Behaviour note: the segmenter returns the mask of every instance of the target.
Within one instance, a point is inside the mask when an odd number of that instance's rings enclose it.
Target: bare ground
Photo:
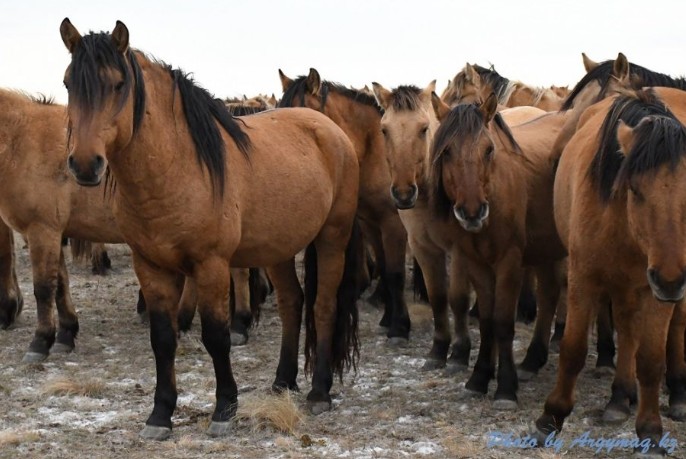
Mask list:
[[[20,281],[26,304],[18,325],[0,334],[0,457],[125,457],[129,458],[234,457],[247,458],[270,457],[294,458],[327,457],[373,458],[419,457],[484,458],[627,457],[632,451],[623,447],[595,454],[595,447],[572,442],[588,430],[590,438],[634,438],[634,418],[618,426],[603,426],[599,419],[608,394],[612,377],[593,374],[594,354],[590,355],[577,390],[577,404],[562,433],[559,454],[552,448],[528,449],[488,446],[490,435],[495,431],[519,436],[540,413],[546,396],[553,386],[557,364],[556,354],[533,381],[520,384],[520,410],[504,413],[491,409],[491,399],[464,399],[462,389],[467,375],[448,377],[440,371],[424,372],[420,370],[432,338],[431,310],[424,305],[412,305],[413,327],[411,343],[405,348],[390,348],[376,329],[380,311],[360,301],[361,360],[357,374],[346,374],[343,384],[334,384],[334,410],[315,417],[305,413],[305,396],[311,384],[300,374],[298,383],[303,392],[291,397],[304,416],[292,412],[280,432],[257,411],[255,401],[267,401],[277,362],[280,336],[280,323],[271,298],[247,346],[232,348],[232,363],[240,391],[239,404],[246,405],[231,437],[214,440],[205,434],[214,401],[214,379],[211,363],[201,344],[197,325],[180,341],[177,363],[178,402],[172,439],[159,443],[140,440],[138,434],[152,406],[155,378],[147,326],[140,322],[135,312],[137,286],[127,246],[109,246],[114,271],[106,277],[94,277],[86,265],[70,266],[72,292],[82,327],[75,352],[68,355],[53,355],[43,364],[25,365],[20,362],[34,332],[35,308],[26,249],[17,248]],[[686,434],[683,426],[665,417],[666,397],[662,401],[664,429],[678,444],[672,456],[681,456]],[[517,324],[517,360],[521,360],[529,340],[531,326]],[[474,345],[478,343],[478,329],[471,327]]]

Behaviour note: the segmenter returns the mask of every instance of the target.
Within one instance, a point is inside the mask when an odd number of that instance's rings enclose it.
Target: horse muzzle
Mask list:
[[[464,207],[465,206],[453,206],[453,214],[463,228],[467,231],[473,233],[477,233],[481,231],[486,224],[490,213],[489,205],[486,201],[480,205],[476,215],[469,215]]]
[[[418,195],[418,187],[413,184],[409,187],[409,191],[401,192],[395,186],[391,186],[391,196],[397,208],[401,210],[410,209],[414,207],[416,203]]]
[[[682,271],[681,275],[677,279],[669,281],[663,278],[660,274],[659,270],[655,268],[647,268],[647,279],[654,296],[658,301],[663,302],[675,303],[682,301],[686,292],[686,271]]]
[[[84,186],[96,186],[100,184],[105,168],[106,163],[104,157],[95,153],[92,159],[85,166],[75,159],[74,155],[70,154],[68,158],[68,167],[71,173],[74,177],[79,185]]]

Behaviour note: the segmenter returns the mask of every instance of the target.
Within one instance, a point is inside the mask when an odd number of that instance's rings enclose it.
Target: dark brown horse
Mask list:
[[[274,110],[235,120],[223,104],[183,73],[129,48],[129,30],[119,21],[112,32],[81,35],[67,18],[60,25],[61,38],[72,56],[64,78],[69,94],[68,114],[71,134],[69,169],[81,186],[92,186],[100,183],[108,166],[116,185],[113,197],[116,222],[132,250],[134,267],[149,308],[151,342],[156,361],[157,379],[153,410],[141,435],[152,440],[169,437],[177,396],[174,365],[177,342],[177,307],[182,290],[176,281],[180,273],[194,280],[202,329],[202,341],[212,359],[216,378],[216,404],[208,434],[227,435],[236,411],[237,389],[230,365],[230,341],[228,307],[230,267],[267,266],[275,287],[283,329],[280,360],[274,385],[278,389],[296,389],[298,346],[304,296],[306,311],[306,369],[313,368],[313,387],[307,397],[315,414],[331,407],[332,375],[355,363],[357,352],[357,313],[354,297],[355,250],[345,250],[351,238],[357,204],[359,168],[354,149],[345,134],[329,118],[308,109]],[[294,256],[307,246],[305,295],[296,276]]]
[[[344,87],[338,84],[322,80],[316,69],[311,69],[308,75],[292,80],[279,71],[284,93],[279,106],[283,107],[304,106],[322,112],[339,125],[352,141],[360,163],[360,187],[358,213],[365,236],[372,244],[380,270],[385,310],[380,326],[388,328],[387,337],[393,342],[403,343],[409,338],[410,320],[404,298],[405,262],[407,235],[391,196],[396,191],[392,188],[380,125],[382,113],[373,96],[365,92]]]
[[[609,408],[628,412],[629,401],[636,396],[635,375],[641,388],[635,430],[640,440],[650,440],[656,446],[662,435],[659,402],[661,381],[666,369],[670,400],[670,415],[678,419],[686,419],[686,364],[684,360],[684,331],[686,327],[683,298],[686,290],[686,234],[683,223],[686,213],[686,128],[682,123],[686,118],[686,93],[673,89],[655,88],[607,99],[591,107],[584,114],[577,131],[566,146],[560,160],[555,183],[555,218],[558,229],[569,250],[568,321],[562,341],[557,381],[545,404],[543,415],[535,422],[539,439],[561,429],[574,404],[574,391],[577,378],[585,363],[589,325],[595,311],[610,301],[618,338],[620,359],[626,358],[613,385]]]
[[[432,205],[437,215],[458,221],[459,251],[466,258],[470,281],[477,292],[481,341],[478,358],[472,375],[465,386],[468,391],[485,395],[490,380],[495,376],[496,352],[498,356],[497,386],[494,405],[500,409],[513,409],[517,407],[518,379],[512,351],[516,302],[521,288],[524,265],[533,266],[538,280],[539,315],[536,336],[521,367],[528,372],[536,372],[546,361],[552,321],[559,296],[559,282],[556,274],[558,263],[566,256],[553,222],[552,196],[553,176],[549,163],[550,148],[564,121],[564,116],[552,114],[510,129],[497,112],[497,98],[493,93],[481,104],[463,104],[451,109],[434,94],[432,100],[436,114],[441,123],[433,139],[430,161],[430,185]]]

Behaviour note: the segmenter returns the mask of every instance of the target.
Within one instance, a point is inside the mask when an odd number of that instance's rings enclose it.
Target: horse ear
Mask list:
[[[497,98],[493,92],[491,93],[484,102],[479,105],[479,109],[483,117],[485,125],[487,124],[492,120],[495,115],[497,111],[498,106],[498,102]]]
[[[630,75],[630,71],[629,64],[628,60],[624,54],[620,52],[615,60],[613,64],[612,74],[620,81],[628,81]]]
[[[62,22],[60,26],[60,31],[61,37],[66,47],[70,53],[73,53],[77,46],[81,43],[82,37],[76,28],[72,24],[69,19],[70,18],[65,18]]]
[[[633,145],[634,138],[634,134],[633,129],[629,126],[623,121],[619,120],[617,127],[617,139],[620,147],[620,151],[623,155],[627,155],[631,149]]]
[[[598,63],[590,59],[586,54],[582,52],[582,54],[583,64],[587,73],[591,72],[594,69],[599,65]]]
[[[450,112],[450,107],[440,99],[440,97],[433,91],[431,95],[431,100],[434,111],[436,116],[439,121],[442,121]]]
[[[373,92],[378,104],[386,111],[391,104],[392,92],[388,90],[378,83],[372,81]]]
[[[468,82],[474,83],[475,82],[478,75],[475,69],[471,64],[467,63],[466,64],[464,70],[465,81]]]
[[[319,74],[317,70],[311,67],[306,80],[307,89],[311,94],[316,96],[319,94],[321,86],[321,79]]]
[[[116,25],[114,29],[111,34],[112,40],[116,48],[119,52],[123,54],[128,50],[129,46],[129,33],[128,29],[122,21],[116,21]]]
[[[269,96],[268,102],[272,107],[276,107],[276,106],[278,102],[273,92],[270,98]]]
[[[281,69],[278,70],[282,86],[283,93],[284,92],[286,92],[289,87],[294,83],[294,82],[295,81],[288,77],[283,73]]]
[[[427,86],[422,92],[420,95],[420,99],[424,101],[426,101],[430,100],[431,94],[435,92],[436,86],[436,81],[434,78]]]

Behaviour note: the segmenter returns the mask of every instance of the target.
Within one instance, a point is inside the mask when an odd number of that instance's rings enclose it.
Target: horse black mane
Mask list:
[[[472,66],[479,75],[482,81],[489,85],[500,102],[508,89],[510,82],[510,80],[500,75],[495,69],[492,64],[488,69],[477,64],[473,64]]]
[[[422,92],[422,90],[416,86],[412,85],[402,85],[404,86],[399,86],[392,91],[391,96],[391,105],[395,111],[401,111],[405,110],[409,111],[413,111],[418,109],[420,105],[420,99],[419,97]]]
[[[38,104],[43,105],[55,105],[55,103],[54,96],[48,96],[44,94],[40,93],[36,96],[32,95],[29,96],[32,101]]]
[[[452,205],[444,189],[442,178],[443,160],[446,150],[454,143],[459,151],[465,142],[471,142],[486,126],[478,104],[460,104],[453,108],[441,123],[434,136],[431,148],[430,158],[431,168],[430,172],[431,194],[430,199],[434,211],[438,216],[447,218]],[[521,154],[521,148],[515,140],[511,131],[499,113],[495,114],[493,121],[497,130],[504,135],[506,139],[511,145],[516,153]]]
[[[590,165],[589,174],[604,203],[609,202],[615,191],[627,184],[633,177],[655,169],[664,164],[669,163],[673,171],[681,157],[686,154],[686,128],[663,103],[652,89],[636,91],[635,95],[619,96],[613,103],[600,129],[600,140],[599,147]],[[630,152],[620,152],[617,137],[617,127],[620,119],[634,129],[634,143]]]
[[[323,80],[320,92],[321,99],[320,110],[323,111],[328,97],[329,92],[334,92],[355,101],[376,108],[381,114],[382,110],[378,105],[375,99],[372,95],[366,93],[358,90],[346,87],[338,83]],[[298,76],[286,90],[278,105],[280,107],[290,107],[305,106],[305,96],[308,92],[307,85],[307,76]]]
[[[117,50],[109,33],[102,32],[98,33],[90,32],[73,51],[68,81],[65,81],[73,101],[87,117],[100,109],[107,95],[114,91],[119,92],[119,109],[123,109],[132,88],[134,95],[133,131],[135,136],[142,122],[145,111],[146,92],[142,72],[138,63],[137,51],[131,49],[124,54]],[[207,90],[197,85],[187,73],[162,63],[155,62],[168,70],[173,81],[180,94],[184,113],[195,148],[198,161],[207,168],[214,185],[219,188],[219,194],[223,195],[225,178],[226,160],[225,144],[216,122],[230,135],[241,152],[247,156],[250,146],[250,140],[221,101],[217,101]],[[123,75],[123,87],[118,90],[108,81],[104,80],[100,69],[108,67],[116,69]]]
[[[604,97],[604,94],[608,84],[613,76],[613,70],[614,60],[607,60],[600,63],[583,77],[570,92],[563,104],[561,110],[566,110],[571,109],[576,98],[587,85],[594,81],[600,85],[601,91],[596,100],[597,101]],[[686,90],[686,79],[682,78],[674,78],[668,75],[652,71],[637,64],[629,63],[629,70],[631,78],[631,84],[636,89],[646,86],[652,86],[669,87]]]

